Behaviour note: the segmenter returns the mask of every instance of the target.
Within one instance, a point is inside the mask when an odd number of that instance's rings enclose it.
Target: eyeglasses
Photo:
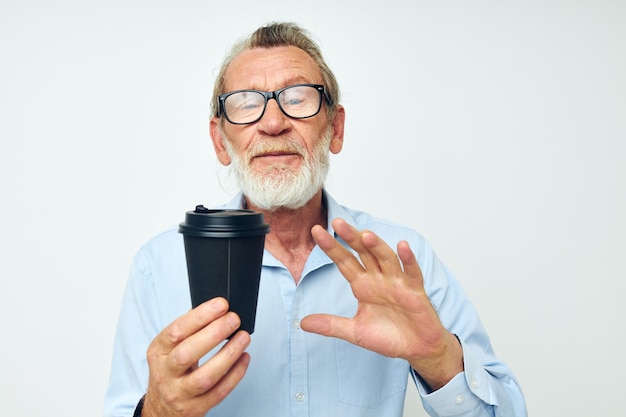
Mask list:
[[[266,109],[268,100],[275,99],[280,109],[286,116],[296,119],[303,119],[312,117],[318,114],[322,105],[322,96],[326,99],[327,105],[332,105],[332,101],[328,95],[323,85],[311,84],[298,84],[289,86],[273,91],[267,92],[255,90],[239,90],[223,94],[218,97],[218,110],[217,114],[219,118],[223,114],[230,123],[240,125],[253,123],[261,119]]]

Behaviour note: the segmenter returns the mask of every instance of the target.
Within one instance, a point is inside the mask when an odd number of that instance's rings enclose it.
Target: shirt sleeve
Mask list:
[[[430,415],[439,417],[466,416],[527,417],[525,401],[521,389],[511,370],[496,357],[487,334],[472,304],[458,282],[436,256],[428,244],[423,241],[415,243],[419,249],[417,255],[423,273],[426,290],[444,326],[451,332],[457,335],[461,343],[463,351],[464,371],[456,376],[443,387],[432,393],[413,370],[413,377],[425,408]]]
[[[145,254],[140,251],[134,259],[123,298],[117,326],[114,345],[110,378],[104,402],[104,417],[131,417],[139,401],[147,390],[148,372],[146,353],[148,347],[152,340],[159,331],[158,319],[159,315],[154,296],[145,296],[154,294],[154,287],[151,277],[149,262]]]

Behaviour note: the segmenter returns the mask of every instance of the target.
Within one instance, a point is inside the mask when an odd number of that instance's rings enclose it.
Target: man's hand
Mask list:
[[[203,356],[222,342],[240,326],[240,320],[236,313],[228,312],[228,302],[222,298],[216,298],[206,302],[177,319],[155,337],[148,349],[147,356],[150,373],[149,382],[142,415],[144,417],[204,416],[210,409],[219,403],[230,393],[243,377],[249,363],[249,355],[243,351],[249,345],[250,337],[246,331],[239,331],[212,357],[199,368],[197,363]]]
[[[336,337],[389,357],[405,358],[433,390],[439,389],[463,369],[462,349],[455,337],[443,327],[424,289],[422,273],[415,257],[407,242],[402,241],[397,244],[397,254],[381,239],[371,231],[360,232],[339,218],[333,221],[334,231],[359,255],[360,261],[321,226],[314,226],[311,233],[316,242],[335,263],[349,283],[358,302],[358,309],[353,319],[323,314],[306,316],[301,323],[302,329],[322,335]]]

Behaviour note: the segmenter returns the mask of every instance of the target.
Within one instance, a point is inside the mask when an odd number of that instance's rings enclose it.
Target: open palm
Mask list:
[[[335,263],[349,283],[358,302],[357,312],[354,317],[348,318],[324,314],[316,314],[305,317],[301,324],[304,330],[328,336],[336,337],[389,357],[405,358],[419,372],[423,367],[425,373],[430,372],[430,367],[440,363],[450,352],[450,334],[442,325],[424,289],[422,273],[415,257],[407,242],[402,241],[397,244],[397,254],[384,241],[371,231],[359,231],[340,219],[335,219],[332,224],[336,234],[342,239],[358,254],[358,258],[319,225],[312,229],[313,236],[319,246]],[[460,352],[461,347],[457,347],[456,357]]]

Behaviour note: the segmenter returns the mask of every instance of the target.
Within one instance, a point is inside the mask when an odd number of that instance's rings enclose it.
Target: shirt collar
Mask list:
[[[326,204],[328,221],[327,229],[334,237],[335,235],[332,225],[332,221],[336,218],[341,218],[354,227],[356,227],[355,221],[349,212],[342,206],[324,189],[323,192],[323,198]],[[232,209],[243,209],[245,206],[244,202],[245,200],[242,192],[238,192],[230,201],[223,205],[217,208]]]
[[[243,193],[239,192],[228,202],[216,208],[221,209],[243,209],[245,205],[244,204],[244,198]]]
[[[349,224],[356,228],[356,223],[352,215],[348,212],[346,208],[342,206],[324,189],[323,196],[327,210],[327,216],[328,220],[327,229],[333,236],[337,237],[332,227],[332,221],[336,218],[341,218]],[[332,260],[316,245],[311,253],[303,271],[303,278],[312,270],[320,267],[324,265],[332,263]],[[243,209],[245,206],[243,193],[238,192],[230,201],[216,208],[220,209]],[[280,267],[285,267],[265,249],[263,259],[263,266]]]

